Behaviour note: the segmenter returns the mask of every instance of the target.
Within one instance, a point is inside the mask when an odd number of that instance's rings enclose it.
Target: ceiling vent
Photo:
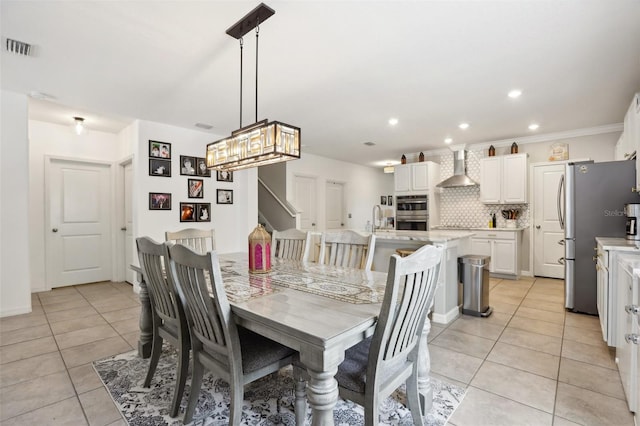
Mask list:
[[[12,39],[6,37],[6,50],[9,52],[24,56],[30,56],[32,49],[32,45],[27,43]]]

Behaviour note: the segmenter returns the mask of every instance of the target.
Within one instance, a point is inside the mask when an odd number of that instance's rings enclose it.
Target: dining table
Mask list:
[[[307,399],[312,411],[312,425],[334,425],[333,411],[339,397],[338,384],[334,377],[340,364],[344,359],[346,350],[373,334],[387,283],[387,273],[326,265],[302,261],[273,259],[270,273],[249,273],[247,253],[218,254],[225,291],[237,324],[289,347],[299,352],[300,360],[308,371]],[[421,347],[418,384],[423,415],[432,408],[432,389],[429,377],[430,365],[427,337],[431,326],[427,317],[420,343]],[[152,337],[150,302],[140,268],[132,266],[139,273],[141,306],[139,353],[140,357],[149,357]]]

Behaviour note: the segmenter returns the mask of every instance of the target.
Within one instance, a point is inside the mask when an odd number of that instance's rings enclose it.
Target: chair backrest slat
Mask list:
[[[310,243],[308,242],[309,234],[303,231],[295,229],[287,229],[289,230],[279,231],[274,230],[272,236],[272,250],[274,258],[294,260],[307,260],[309,247]]]
[[[215,231],[212,229],[201,229],[188,228],[173,232],[169,231],[165,232],[165,241],[174,241],[175,243],[184,245],[191,248],[198,253],[203,254],[207,253],[209,251],[216,250],[215,237]]]
[[[439,275],[440,265],[443,249],[426,245],[407,257],[401,258],[395,254],[391,257],[384,300],[372,342],[367,375],[367,383],[371,379],[375,384],[375,376],[378,371],[384,370],[385,363],[395,362],[399,357],[406,357],[417,348],[428,310],[433,300]]]
[[[147,237],[141,237],[136,239],[139,263],[152,301],[152,307],[157,315],[164,321],[170,323],[176,327],[179,322],[179,302],[176,297],[176,292],[171,283],[166,277],[166,265],[165,250],[163,244],[158,243]]]
[[[337,232],[324,232],[321,238],[319,262],[330,265],[371,270],[373,259],[375,244],[375,235],[365,236],[353,231],[339,231]]]
[[[229,347],[230,329],[234,330],[237,338],[237,331],[232,323],[231,312],[222,281],[218,259],[214,252],[199,254],[187,247],[177,244],[167,248],[171,276],[182,299],[188,314],[192,342],[199,342],[207,349],[226,355],[231,351]]]

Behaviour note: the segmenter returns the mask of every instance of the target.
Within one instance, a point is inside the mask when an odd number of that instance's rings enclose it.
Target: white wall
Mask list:
[[[180,175],[180,155],[205,157],[206,144],[222,138],[211,134],[153,122],[139,121],[138,141],[134,155],[134,188],[133,192],[134,236],[148,236],[158,241],[164,241],[164,232],[177,230],[189,227],[202,229],[214,227],[216,234],[217,251],[221,253],[238,252],[246,252],[248,248],[247,240],[249,234],[257,224],[257,169],[251,169],[234,172],[233,182],[216,182],[216,173],[212,171],[212,177],[204,179],[204,199],[189,199],[187,193],[187,179],[200,177]],[[172,178],[149,176],[148,139],[171,143],[171,154]],[[179,222],[180,210],[180,202],[194,202],[211,203],[210,222],[193,222],[183,223]],[[148,192],[168,192],[172,194],[172,211],[150,211],[148,207]],[[218,188],[233,190],[234,199],[232,205],[216,205],[216,192]]]
[[[0,95],[0,223],[0,317],[31,312],[29,260],[29,172],[28,155],[29,145],[27,133],[27,96],[1,90]]]
[[[34,120],[29,120],[29,184],[30,194],[29,199],[30,253],[31,291],[35,292],[47,290],[46,279],[45,239],[47,234],[50,230],[46,229],[45,204],[45,156],[62,157],[107,162],[116,162],[120,157],[119,138],[116,134],[86,129],[82,135],[77,135],[71,125],[67,126]],[[112,185],[115,189],[113,177],[115,176],[112,171]]]
[[[204,199],[188,199],[187,194],[187,176],[180,176],[179,159],[180,155],[204,157],[207,143],[219,138],[212,134],[151,122],[137,121],[117,134],[87,130],[83,135],[77,136],[71,127],[32,120],[29,123],[29,208],[30,249],[31,291],[46,291],[45,242],[45,199],[44,172],[45,156],[67,157],[112,162],[112,200],[113,234],[120,237],[122,223],[121,164],[131,157],[134,168],[132,197],[133,231],[134,238],[145,234],[158,241],[164,241],[164,232],[188,227],[216,229],[217,248],[221,253],[247,251],[247,237],[257,223],[257,172],[253,170],[236,172],[232,183],[217,182],[216,177],[204,178]],[[168,178],[149,176],[148,139],[172,143],[172,176]],[[180,223],[179,218],[179,202],[202,202],[211,203],[211,222]],[[172,192],[172,211],[150,211],[148,207],[148,192]],[[114,238],[114,255],[113,280],[123,279],[123,263],[117,258],[122,252],[123,238]],[[234,189],[234,205],[216,205],[216,188]]]
[[[371,221],[372,215],[372,209],[375,204],[380,204],[380,195],[394,195],[394,187],[393,174],[384,174],[382,168],[372,168],[304,153],[301,159],[287,162],[287,187],[288,201],[296,205],[293,197],[295,193],[293,183],[295,174],[316,178],[317,184],[317,231],[325,230],[325,221],[326,181],[334,181],[344,183],[345,211],[352,214],[352,218],[345,218],[345,228],[363,231],[367,221]]]

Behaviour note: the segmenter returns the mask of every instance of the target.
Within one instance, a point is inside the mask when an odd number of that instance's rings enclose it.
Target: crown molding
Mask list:
[[[519,145],[544,142],[555,141],[577,137],[588,136],[618,132],[622,132],[624,127],[623,123],[617,123],[606,125],[551,133],[505,139],[466,144],[467,149],[482,149],[487,148],[491,145],[498,147],[510,146],[514,141]],[[424,151],[424,155],[442,155],[454,151],[449,148],[435,149],[437,150]]]

